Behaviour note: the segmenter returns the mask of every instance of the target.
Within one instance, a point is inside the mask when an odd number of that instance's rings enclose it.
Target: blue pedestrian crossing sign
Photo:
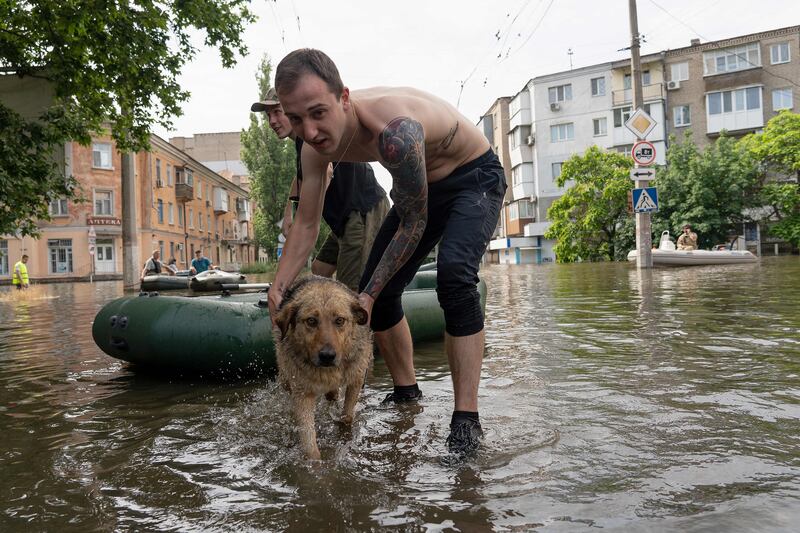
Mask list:
[[[646,213],[658,211],[658,202],[657,191],[655,187],[647,187],[649,188],[633,189],[633,205],[635,213]]]

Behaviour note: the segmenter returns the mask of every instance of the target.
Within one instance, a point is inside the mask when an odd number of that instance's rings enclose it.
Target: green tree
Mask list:
[[[241,134],[242,158],[251,177],[251,190],[257,209],[254,215],[254,231],[257,244],[268,252],[270,257],[275,258],[280,230],[277,225],[282,219],[291,184],[296,174],[296,154],[294,143],[288,139],[280,140],[269,126],[265,113],[250,113],[250,127]],[[259,92],[259,99],[264,99],[270,85],[271,63],[265,56],[261,61],[259,70],[256,75]]]
[[[726,241],[731,232],[739,233],[743,222],[750,220],[747,214],[749,208],[757,204],[757,196],[759,185],[755,162],[748,152],[734,139],[723,134],[712,144],[701,152],[693,142],[688,132],[681,143],[673,137],[666,155],[667,165],[659,174],[654,184],[658,189],[659,210],[653,219],[653,229],[656,236],[666,229],[675,235],[685,223],[689,223],[698,234],[699,247],[704,248]]]
[[[751,134],[741,140],[741,144],[759,164],[760,179],[764,183],[761,193],[762,204],[770,207],[766,217],[768,232],[791,243],[796,247],[800,246],[800,189],[798,183],[800,179],[800,115],[787,111],[783,111],[770,120],[762,134]]]
[[[558,262],[572,262],[578,260],[607,260],[622,259],[633,245],[633,227],[627,212],[628,191],[634,186],[628,174],[633,161],[621,153],[605,151],[593,145],[582,155],[575,155],[563,164],[561,175],[556,180],[558,186],[563,187],[569,180],[574,184],[548,208],[547,216],[553,222],[544,237],[558,241],[554,249]]]
[[[256,20],[247,7],[249,0],[166,0],[159,2],[140,0],[39,0],[35,1],[9,0],[0,3],[0,70],[8,76],[2,82],[28,78],[41,80],[44,93],[50,92],[52,97],[40,117],[24,117],[0,101],[0,234],[20,231],[24,234],[36,234],[35,219],[48,219],[47,206],[49,199],[60,196],[75,197],[74,181],[63,175],[63,167],[53,163],[53,153],[58,146],[70,139],[88,145],[92,132],[104,131],[108,124],[119,149],[125,151],[147,150],[151,125],[158,124],[170,128],[172,117],[182,114],[180,106],[190,94],[179,86],[177,78],[186,62],[193,58],[198,49],[191,43],[200,36],[205,45],[219,49],[223,66],[230,67],[235,63],[235,52],[247,53],[240,37],[245,24]]]

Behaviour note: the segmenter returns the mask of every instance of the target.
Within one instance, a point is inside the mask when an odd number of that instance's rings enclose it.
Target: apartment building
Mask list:
[[[235,184],[249,191],[249,174],[241,158],[241,132],[219,132],[217,133],[204,133],[196,134],[190,137],[170,137],[169,142],[180,150]]]
[[[543,238],[548,226],[547,209],[571,186],[558,187],[556,181],[564,161],[594,145],[628,154],[636,138],[624,126],[632,111],[633,96],[630,60],[625,59],[532,78],[509,102],[509,156],[511,168],[511,188],[499,235],[490,242],[490,250],[500,263],[538,263],[554,261],[553,242]],[[723,130],[735,136],[760,130],[781,109],[799,110],[794,97],[800,77],[800,25],[786,28],[702,44],[696,40],[688,47],[641,56],[643,107],[658,123],[647,139],[656,146],[656,164],[665,165],[669,135],[681,136],[691,129],[694,141],[701,147],[713,141]],[[758,229],[754,226],[744,230],[755,235]],[[520,223],[523,231],[518,237]]]
[[[724,130],[731,135],[738,136],[760,130],[779,110],[788,109],[798,113],[799,108],[795,98],[800,77],[800,25],[706,43],[693,39],[690,46],[666,51],[665,55],[667,115],[667,132],[681,139],[686,131],[691,130],[693,141],[701,147],[710,144]]]
[[[153,250],[160,250],[164,260],[175,257],[181,268],[187,268],[194,250],[200,249],[215,262],[231,269],[255,260],[255,248],[250,242],[252,227],[248,193],[206,167],[157,136],[152,135],[150,152],[141,152],[135,155],[136,235],[142,263]],[[87,147],[74,142],[66,143],[64,151],[66,172],[76,177],[80,190],[80,200],[54,199],[49,207],[52,220],[40,222],[41,237],[37,239],[15,235],[0,236],[0,282],[8,283],[11,276],[10,267],[24,254],[29,255],[28,269],[32,279],[42,281],[66,281],[87,278],[91,275],[101,279],[120,279],[122,275],[122,222],[121,157],[109,135],[97,135]],[[90,245],[90,233],[95,235],[95,245]]]
[[[500,219],[494,238],[505,237],[515,237],[522,234],[521,230],[508,224],[508,205],[511,201],[511,166],[509,152],[509,138],[507,134],[509,127],[509,107],[510,97],[499,97],[481,118],[477,125],[483,132],[500,161],[503,167],[506,181],[508,188],[504,201],[504,208],[501,212]],[[501,262],[497,250],[490,250],[488,260],[492,263]]]

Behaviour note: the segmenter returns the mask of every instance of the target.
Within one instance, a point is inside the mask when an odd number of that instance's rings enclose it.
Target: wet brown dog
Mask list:
[[[285,293],[275,321],[281,333],[276,349],[280,383],[290,392],[294,416],[297,422],[302,450],[309,459],[320,459],[314,422],[317,399],[324,393],[329,400],[337,400],[340,387],[346,387],[342,421],[348,424],[352,423],[356,404],[372,357],[372,335],[366,323],[368,315],[358,303],[356,295],[340,282],[317,276],[310,276],[299,280]]]

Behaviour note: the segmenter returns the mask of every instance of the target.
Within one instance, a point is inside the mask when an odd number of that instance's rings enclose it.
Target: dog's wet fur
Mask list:
[[[309,459],[320,459],[314,422],[317,399],[324,394],[329,401],[337,401],[340,388],[345,388],[342,422],[352,424],[356,405],[372,356],[372,335],[367,324],[367,313],[359,304],[355,293],[338,281],[318,276],[308,276],[297,281],[285,292],[275,320],[280,330],[280,338],[276,343],[279,382],[290,392],[293,413],[297,423],[301,448]]]

